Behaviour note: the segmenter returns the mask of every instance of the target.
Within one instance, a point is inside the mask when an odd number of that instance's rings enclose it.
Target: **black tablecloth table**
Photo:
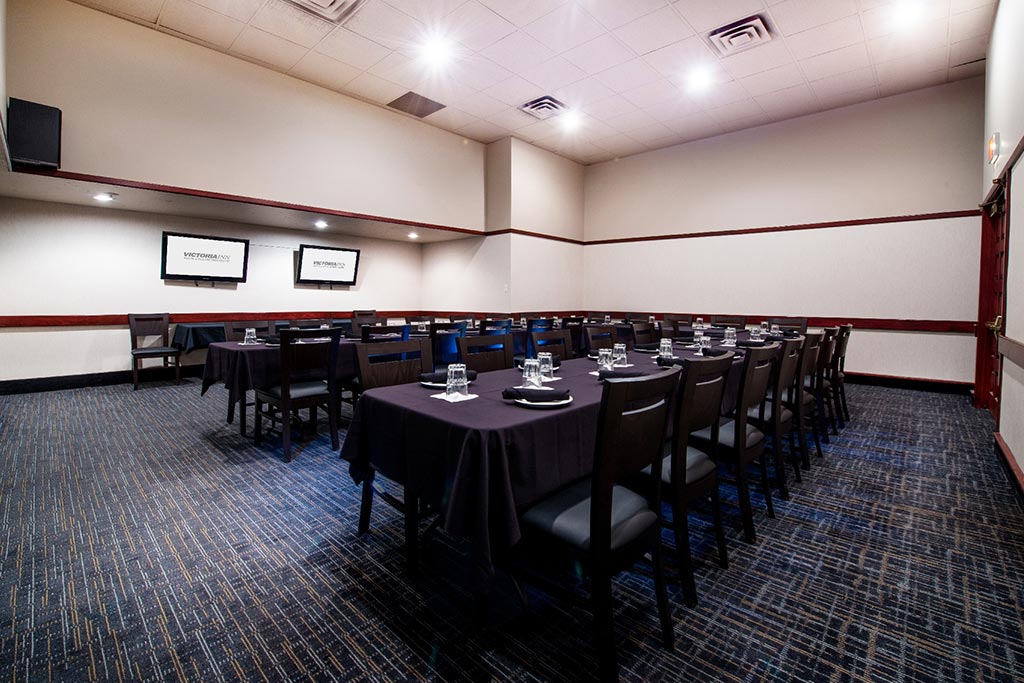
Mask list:
[[[595,362],[585,359],[564,361],[551,388],[571,390],[573,403],[553,410],[530,409],[502,399],[502,389],[521,384],[521,372],[511,369],[480,374],[468,389],[479,398],[454,404],[430,396],[444,391],[410,384],[374,389],[362,393],[340,456],[349,462],[352,478],[359,484],[375,471],[405,486],[409,495],[434,502],[445,501],[443,527],[452,534],[470,539],[477,591],[485,591],[493,574],[493,558],[520,540],[518,512],[565,485],[591,474],[602,383],[591,372],[598,370]],[[645,354],[633,353],[629,357],[635,368],[651,375],[663,371]],[[415,545],[415,536],[405,539]]]
[[[212,343],[225,341],[224,323],[218,322],[209,322],[207,323],[176,323],[172,342],[172,346],[181,350],[186,354],[198,349],[205,349]]]
[[[233,423],[235,404],[242,401],[240,415],[240,431],[245,436],[245,400],[247,391],[277,385],[280,378],[280,347],[263,344],[243,344],[239,342],[210,343],[204,368],[201,394],[205,394],[211,385],[222,381],[228,390],[228,422]],[[358,369],[355,350],[357,341],[342,339],[340,344],[336,370],[338,379],[345,381],[357,377]]]

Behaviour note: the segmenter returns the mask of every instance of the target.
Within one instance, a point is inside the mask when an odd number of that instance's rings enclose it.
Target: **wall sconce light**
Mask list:
[[[987,145],[987,149],[988,163],[993,166],[998,160],[1000,156],[1000,137],[998,131],[989,138]]]

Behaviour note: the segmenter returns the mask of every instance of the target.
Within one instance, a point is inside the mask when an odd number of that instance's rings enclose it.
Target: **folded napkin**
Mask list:
[[[782,341],[786,338],[782,335],[772,335],[768,334],[770,335],[765,335],[765,339],[769,342],[777,342]]]
[[[731,352],[727,349],[723,349],[711,347],[706,347],[702,349],[702,355],[706,357],[717,357],[722,356]]]
[[[561,364],[561,359],[559,354],[552,354],[552,360],[554,368],[559,368]],[[524,359],[522,358],[514,358],[514,364],[516,368],[522,368]]]
[[[447,371],[438,371],[440,372],[426,373],[419,374],[419,382],[438,383],[447,383]],[[477,373],[473,370],[467,369],[466,372],[467,380],[472,381],[477,378]]]
[[[684,366],[684,359],[679,357],[673,358],[667,358],[659,357],[655,360],[659,366],[669,368],[677,365]]]
[[[641,371],[629,370],[600,370],[598,373],[599,378],[603,379],[631,378],[644,376],[646,373]]]
[[[505,388],[502,393],[503,399],[511,400],[514,399],[522,399],[531,402],[547,402],[565,400],[570,397],[570,392],[568,389],[562,390],[547,390],[523,388],[513,388]]]
[[[725,332],[725,328],[712,328],[703,330],[704,336],[712,338],[724,338]]]
[[[742,348],[750,348],[761,347],[765,346],[767,342],[763,340],[751,340],[738,340],[736,343],[737,347]]]
[[[650,343],[635,344],[633,348],[640,350],[656,351],[660,349],[660,344],[656,342]]]
[[[273,344],[280,345],[281,339],[279,335],[267,335],[265,338],[265,343],[269,344]]]

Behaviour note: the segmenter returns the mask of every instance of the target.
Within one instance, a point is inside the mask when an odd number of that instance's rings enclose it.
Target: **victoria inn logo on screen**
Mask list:
[[[348,264],[342,261],[324,260],[313,260],[313,266],[320,268],[330,268],[342,270],[346,270],[348,268]]]
[[[209,262],[230,262],[231,258],[230,254],[225,254],[206,252],[190,251],[186,251],[183,253],[183,257],[186,261]]]

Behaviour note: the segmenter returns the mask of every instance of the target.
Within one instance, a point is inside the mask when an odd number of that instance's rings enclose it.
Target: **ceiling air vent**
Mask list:
[[[309,12],[333,22],[340,24],[348,20],[368,0],[286,0],[287,2]]]
[[[411,91],[410,91],[390,102],[387,106],[412,115],[421,118],[425,117],[447,106],[437,102]]]
[[[566,105],[552,96],[542,96],[519,106],[519,109],[539,119],[544,120],[550,118],[559,114],[566,109]]]
[[[716,29],[709,34],[708,39],[713,48],[722,56],[729,56],[765,43],[771,40],[772,36],[764,19],[758,14]]]

